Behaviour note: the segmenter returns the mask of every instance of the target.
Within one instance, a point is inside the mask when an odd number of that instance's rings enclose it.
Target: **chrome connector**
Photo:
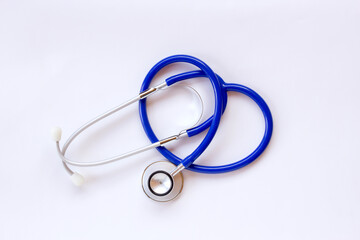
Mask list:
[[[173,177],[179,173],[183,170],[185,169],[184,165],[183,165],[180,163],[175,169],[170,172],[170,175]]]
[[[149,89],[144,91],[139,94],[140,99],[143,99],[149,96],[150,94],[155,92],[156,91],[158,90],[155,88],[151,88]]]
[[[165,82],[162,83],[152,88],[150,88],[144,91],[139,94],[140,99],[143,99],[149,96],[155,92],[166,87],[167,85],[167,83]]]
[[[172,136],[170,137],[169,137],[159,141],[160,145],[161,146],[162,146],[167,143],[171,141],[179,139],[178,138],[178,136]]]

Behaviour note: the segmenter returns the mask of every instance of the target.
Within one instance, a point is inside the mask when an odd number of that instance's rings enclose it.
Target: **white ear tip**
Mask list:
[[[57,142],[61,140],[62,131],[61,128],[57,127],[53,127],[55,128],[52,128],[51,133],[51,135],[54,141]]]
[[[71,179],[74,184],[74,185],[78,186],[78,187],[83,185],[84,181],[84,177],[78,173],[76,172],[75,172],[71,175]]]

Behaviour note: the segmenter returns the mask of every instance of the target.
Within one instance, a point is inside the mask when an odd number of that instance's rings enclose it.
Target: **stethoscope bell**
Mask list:
[[[179,195],[182,190],[183,186],[183,176],[181,172],[174,174],[174,170],[178,167],[167,161],[159,161],[153,163],[146,168],[142,176],[142,186],[145,193],[149,198],[156,201],[163,202],[169,201],[175,198]]]

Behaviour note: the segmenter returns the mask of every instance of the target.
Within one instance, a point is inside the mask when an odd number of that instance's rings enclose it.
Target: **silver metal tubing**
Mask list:
[[[85,130],[96,123],[103,119],[136,102],[143,98],[148,96],[159,90],[164,88],[168,85],[164,82],[154,87],[149,93],[149,90],[144,91],[135,97],[120,105],[98,116],[92,120],[88,122],[82,126],[70,136],[63,146],[62,150],[60,150],[60,148],[59,144],[57,142],[57,146],[59,153],[60,157],[62,158],[64,167],[71,176],[74,172],[66,165],[67,161],[66,162],[65,154],[69,146],[75,138]],[[69,161],[69,165],[72,161]],[[108,160],[112,160],[110,159],[105,159]]]
[[[167,86],[165,82],[155,87],[145,91],[141,93],[137,96],[118,106],[98,116],[92,120],[85,124],[72,134],[63,146],[62,153],[64,154],[71,143],[78,135],[91,126],[103,119],[134,103],[138,101],[143,98],[145,98],[141,96],[148,96],[153,93]],[[150,92],[148,91],[151,90]]]
[[[85,124],[72,134],[63,146],[62,152],[64,155],[66,151],[69,146],[76,137],[85,130],[96,123],[105,118],[126,107],[140,100],[140,98],[141,97],[137,96],[120,105],[102,114]]]
[[[157,142],[144,147],[139,148],[135,150],[122,154],[117,156],[102,160],[93,162],[81,162],[73,161],[65,157],[62,153],[60,149],[59,142],[56,143],[58,153],[63,162],[75,166],[87,167],[103,165],[126,158],[139,153],[161,146],[160,142]]]
[[[63,160],[62,162],[65,169],[68,173],[70,175],[74,174],[74,173],[67,165]],[[61,154],[60,157],[63,158],[61,156],[64,156]]]
[[[183,137],[187,135],[186,129],[182,131],[178,134],[161,140],[157,142],[144,147],[139,148],[135,150],[113,157],[93,162],[79,162],[71,160],[65,157],[65,154],[69,146],[78,135],[91,126],[103,119],[134,103],[138,101],[151,95],[157,91],[163,89],[167,86],[166,81],[156,86],[140,93],[140,94],[124,103],[98,116],[92,120],[88,122],[82,126],[70,136],[61,149],[59,142],[56,142],[57,151],[61,159],[66,170],[70,175],[74,173],[66,164],[84,167],[97,166],[109,163],[123,159],[131,156],[157,147],[162,146],[171,141],[176,140]],[[191,87],[185,86],[192,90],[193,90],[200,100],[202,109],[200,117],[195,125],[200,121],[203,113],[203,102],[201,97],[199,93]],[[174,176],[182,170],[184,169],[184,166],[180,164],[172,173]]]
[[[74,166],[89,167],[93,166],[97,166],[106,164],[126,158],[137,154],[157,147],[162,146],[171,141],[176,140],[178,139],[176,135],[172,137],[166,138],[164,139],[149,145],[128,152],[120,155],[102,160],[91,162],[81,162],[73,161],[65,157],[61,150],[60,151],[60,146],[59,142],[56,142],[57,150],[58,153],[63,162]],[[66,168],[70,170],[66,165],[65,163]]]

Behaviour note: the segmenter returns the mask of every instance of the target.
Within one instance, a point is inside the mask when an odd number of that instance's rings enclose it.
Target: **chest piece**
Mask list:
[[[146,168],[142,176],[142,186],[145,193],[149,198],[156,201],[163,202],[169,201],[175,198],[179,195],[182,190],[183,186],[183,176],[181,172],[180,172],[173,176],[171,174],[176,167],[175,165],[170,162],[166,161],[159,161],[153,163]]]

